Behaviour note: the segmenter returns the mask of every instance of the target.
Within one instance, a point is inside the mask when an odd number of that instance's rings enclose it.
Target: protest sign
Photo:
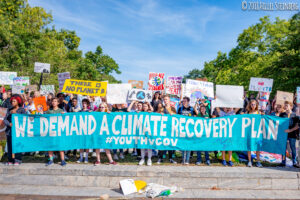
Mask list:
[[[250,81],[249,90],[250,91],[270,92],[269,93],[272,91],[273,82],[273,79],[261,78],[257,78],[251,77]]]
[[[25,92],[31,93],[32,92],[37,91],[37,85],[27,85],[29,86],[25,86]]]
[[[197,99],[204,99],[205,97],[209,97],[213,98],[214,96],[214,86],[212,82],[207,82],[194,80],[188,79],[186,81],[185,92],[182,97],[186,96],[190,98],[190,103],[192,106],[196,103]]]
[[[296,91],[297,96],[296,103],[299,104],[300,104],[300,87],[297,87],[297,93]]]
[[[66,79],[70,79],[70,72],[65,72],[63,73],[58,73],[57,76],[58,74],[59,89],[62,90],[64,85],[64,83]]]
[[[181,92],[181,88],[182,80],[183,78],[179,76],[170,76],[167,78],[166,89],[166,93],[169,94],[173,95],[180,96]]]
[[[260,109],[265,111],[267,108],[267,104],[269,99],[270,93],[268,92],[259,92],[259,103]]]
[[[108,83],[107,82],[89,81],[80,80],[70,79],[66,79],[63,87],[62,92],[66,93],[79,94],[86,96],[105,96],[106,94],[107,85]]]
[[[132,85],[127,83],[123,83],[125,84],[108,84],[107,89],[107,93],[106,97],[107,99],[107,103],[112,104],[126,104],[127,102],[127,98],[128,94],[132,87]]]
[[[216,99],[217,100],[213,101],[213,107],[218,107],[237,108],[243,108],[244,102],[243,96],[244,94],[244,90],[243,86],[222,85],[216,85]]]
[[[20,95],[25,94],[25,86],[13,85],[12,88],[12,93],[15,94],[22,94]]]
[[[7,113],[8,109],[6,108],[0,107],[0,139],[1,137],[1,136],[5,136],[6,125],[5,125],[4,121],[3,121]]]
[[[203,78],[196,78],[196,80],[200,81],[204,81],[205,82],[209,80],[205,77]]]
[[[55,94],[55,90],[54,85],[41,85],[40,90],[40,94],[43,95],[48,95],[50,93]]]
[[[13,81],[13,85],[22,86],[26,86],[30,85],[30,82],[29,77],[15,77]]]
[[[170,105],[176,109],[177,110],[179,106],[180,100],[179,98],[173,98],[175,97],[171,98],[170,99]]]
[[[156,113],[149,113],[145,112],[137,113],[113,113],[89,112],[81,112],[79,113],[51,114],[52,115],[34,115],[16,114],[12,116],[12,131],[13,153],[24,152],[82,149],[127,149],[131,148],[144,149],[171,150],[210,151],[220,150],[221,151],[265,151],[273,153],[285,154],[287,135],[284,131],[288,128],[289,122],[289,118],[279,118],[274,116],[249,114],[207,119],[177,115],[163,115]]]
[[[47,111],[48,109],[46,101],[46,98],[43,96],[39,97],[37,97],[33,99],[34,104],[37,111],[39,112],[43,111]]]
[[[13,85],[14,83],[13,81],[16,76],[17,78],[17,72],[10,72],[0,71],[0,85]]]
[[[150,72],[149,75],[148,90],[152,90],[156,91],[160,90],[164,90],[164,73],[160,73]]]
[[[128,100],[133,101],[133,100],[138,101],[147,102],[151,102],[152,100],[152,91],[148,90],[135,89],[131,89],[129,92],[128,96]]]
[[[141,89],[143,89],[143,81],[131,80],[129,80],[128,83],[130,83],[132,86],[132,88]]]
[[[34,72],[39,73],[50,73],[50,64],[46,63],[43,63],[35,62],[34,67]]]
[[[276,104],[284,105],[285,101],[289,102],[289,103],[293,104],[293,100],[294,98],[293,93],[281,91],[277,91],[276,98]]]

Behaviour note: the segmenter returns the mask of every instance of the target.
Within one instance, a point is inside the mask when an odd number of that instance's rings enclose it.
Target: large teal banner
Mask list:
[[[178,115],[164,115],[153,113],[119,113],[81,112],[79,113],[53,114],[51,115],[33,115],[13,114],[12,140],[14,153],[21,152],[82,149],[121,149],[130,148],[168,150],[201,150],[205,151],[222,150],[247,151],[254,150],[265,151],[273,153],[285,154],[286,146],[287,134],[283,131],[288,128],[289,119],[265,115],[238,115],[218,118],[206,119],[195,117],[189,117]]]

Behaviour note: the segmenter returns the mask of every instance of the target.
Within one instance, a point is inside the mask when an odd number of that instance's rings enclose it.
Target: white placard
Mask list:
[[[62,90],[63,88],[64,83],[66,79],[70,79],[71,77],[70,76],[70,72],[65,72],[63,73],[58,73],[57,76],[58,74],[59,89]]]
[[[10,72],[0,71],[0,85],[12,85],[14,84],[13,79],[17,77],[17,72]]]
[[[39,73],[50,73],[50,64],[46,63],[43,63],[35,62],[34,68],[34,72]]]
[[[121,188],[124,195],[127,195],[132,194],[137,192],[137,189],[134,183],[134,180],[132,179],[123,179],[125,180],[121,180],[119,183]]]
[[[23,86],[13,85],[12,88],[12,94],[21,94],[21,95],[25,93],[25,86]]]
[[[55,93],[54,85],[41,85],[40,90],[40,94],[43,95],[48,95],[50,93],[56,94]]]
[[[243,108],[244,102],[243,96],[244,94],[244,87],[242,86],[222,85],[216,85],[216,100],[213,101],[213,107],[218,107],[237,108]]]
[[[30,82],[29,77],[15,77],[13,81],[13,85],[22,86],[26,86],[30,85]]]
[[[127,99],[128,93],[131,89],[132,87],[132,85],[127,83],[122,83],[124,84],[108,84],[107,87],[107,93],[106,98],[107,96],[107,102],[110,104],[123,104],[127,103]]]
[[[186,82],[185,88],[181,88],[185,91],[184,92],[182,97],[186,96],[190,98],[190,103],[192,106],[196,103],[197,99],[204,99],[204,97],[207,97],[214,98],[214,86],[212,82],[208,82],[195,80],[187,79]]]
[[[268,92],[270,93],[272,90],[273,83],[273,79],[261,78],[250,77],[252,78],[250,80],[249,91],[253,91]]]
[[[131,89],[129,92],[128,96],[128,100],[133,101],[133,100],[138,101],[147,102],[151,102],[152,100],[152,91],[148,90],[136,89]]]

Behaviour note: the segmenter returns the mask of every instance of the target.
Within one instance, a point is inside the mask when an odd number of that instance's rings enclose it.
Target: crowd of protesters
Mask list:
[[[173,107],[170,100],[170,96],[161,94],[160,92],[154,92],[152,103],[133,101],[129,104],[117,104],[111,105],[107,104],[105,98],[101,98],[101,103],[96,103],[95,97],[87,97],[83,98],[72,94],[67,94],[59,93],[55,95],[51,93],[45,96],[47,103],[48,111],[44,112],[42,108],[36,108],[33,102],[33,99],[41,96],[38,91],[32,92],[25,95],[13,95],[10,90],[5,91],[1,88],[0,99],[0,107],[8,108],[7,114],[4,120],[6,126],[7,148],[7,154],[8,160],[7,165],[19,165],[22,161],[22,153],[12,154],[12,138],[11,134],[12,120],[12,114],[16,113],[25,114],[49,114],[73,112],[142,112],[168,114],[172,115],[174,114],[204,118],[213,118],[241,114],[255,114],[272,115],[280,117],[290,118],[289,129],[285,131],[288,135],[288,144],[291,151],[293,166],[298,168],[297,157],[296,142],[299,138],[299,127],[300,105],[295,103],[285,102],[283,106],[275,103],[275,99],[268,101],[267,106],[264,110],[260,109],[258,98],[251,94],[249,99],[245,93],[244,97],[244,108],[217,108],[211,109],[211,102],[208,98],[198,99],[194,106],[190,106],[190,97],[183,97],[177,108]],[[168,159],[170,163],[176,164],[174,158],[175,150],[163,151],[158,151],[151,149],[132,149],[132,156],[136,156],[139,160],[139,165],[147,164],[148,166],[152,166],[152,155],[158,157],[157,164],[161,164],[168,153]],[[104,149],[110,165],[117,165],[116,160],[124,159],[124,154],[130,151],[127,149],[113,149],[115,150]],[[78,163],[88,163],[88,155],[91,150],[87,149],[79,149],[75,155],[77,157],[79,152]],[[194,152],[192,151],[182,151],[182,164],[189,165],[190,159]],[[225,158],[226,152],[222,150],[222,165],[233,166],[232,157],[232,151],[228,151],[229,158],[227,163]],[[62,166],[66,166],[67,155],[70,151],[61,151],[57,153],[60,157]],[[49,151],[42,154],[48,157],[47,166],[53,165],[54,152]],[[93,153],[97,156],[94,165],[101,165],[100,153],[100,149],[95,149]],[[197,158],[196,165],[199,165],[203,162],[201,157],[202,151],[197,151]],[[256,151],[257,162],[254,164],[258,167],[262,167],[260,160],[260,152]],[[209,152],[205,151],[205,164],[211,165]],[[247,166],[252,168],[252,161],[251,152],[247,152],[248,160]],[[286,157],[282,155],[282,161],[281,166],[285,166],[286,162]]]

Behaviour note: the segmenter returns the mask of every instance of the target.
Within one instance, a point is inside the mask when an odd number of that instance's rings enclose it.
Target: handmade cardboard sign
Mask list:
[[[22,86],[26,86],[30,85],[30,82],[29,77],[15,77],[13,81],[14,84],[12,85]]]
[[[25,94],[25,86],[13,85],[12,88],[12,93],[15,94],[22,94],[20,95]]]
[[[170,76],[167,78],[166,89],[166,93],[169,94],[173,95],[180,96],[181,92],[181,88],[182,80],[183,78],[179,76]]]
[[[31,93],[32,92],[37,91],[37,85],[27,85],[29,86],[25,86],[25,92]]]
[[[197,99],[203,99],[206,97],[214,98],[214,86],[212,82],[207,82],[194,80],[188,79],[186,81],[185,92],[182,97],[186,96],[190,98],[190,104],[193,105],[196,103]]]
[[[17,72],[10,72],[0,71],[0,85],[12,85],[14,84],[13,79],[17,77]]]
[[[164,90],[164,73],[160,73],[150,72],[149,75],[148,90],[153,90],[155,91],[160,90]]]
[[[64,85],[64,83],[66,79],[70,79],[70,72],[65,72],[63,73],[58,73],[57,76],[58,74],[59,89],[62,90]]]
[[[40,90],[41,95],[48,95],[50,93],[55,94],[55,90],[54,85],[41,85]]]
[[[35,62],[34,68],[34,72],[39,73],[50,73],[50,64],[46,63],[43,63]]]
[[[128,83],[132,84],[132,88],[141,89],[143,89],[143,81],[131,80],[129,80]]]
[[[268,92],[270,93],[272,90],[273,83],[273,79],[261,78],[250,77],[252,78],[250,80],[249,91],[253,91]]]
[[[46,98],[43,96],[39,97],[37,97],[33,99],[36,110],[39,112],[43,110],[43,111],[47,111],[48,109],[46,101]]]
[[[80,80],[70,79],[66,79],[63,87],[62,92],[66,93],[79,94],[86,96],[105,96],[106,94],[107,87],[108,83],[107,82],[89,81]]]
[[[131,84],[125,83],[123,84],[108,84],[107,89],[107,93],[106,97],[107,99],[107,103],[112,104],[125,104],[127,103],[127,99],[128,93],[132,88]]]
[[[151,102],[152,100],[152,91],[148,90],[135,89],[131,89],[129,92],[128,96],[128,100],[133,101],[133,100],[138,101],[142,101]]]
[[[281,91],[277,91],[276,100],[276,104],[284,105],[285,101],[286,101],[292,104],[293,102],[293,97],[294,99],[293,93]]]
[[[243,96],[244,94],[244,90],[243,86],[223,85],[216,85],[216,99],[217,100],[213,101],[213,107],[217,107],[236,108],[243,108],[244,102]]]
[[[267,104],[269,99],[270,93],[268,92],[259,92],[259,97],[260,95],[259,102],[260,109],[265,111],[267,108]]]

